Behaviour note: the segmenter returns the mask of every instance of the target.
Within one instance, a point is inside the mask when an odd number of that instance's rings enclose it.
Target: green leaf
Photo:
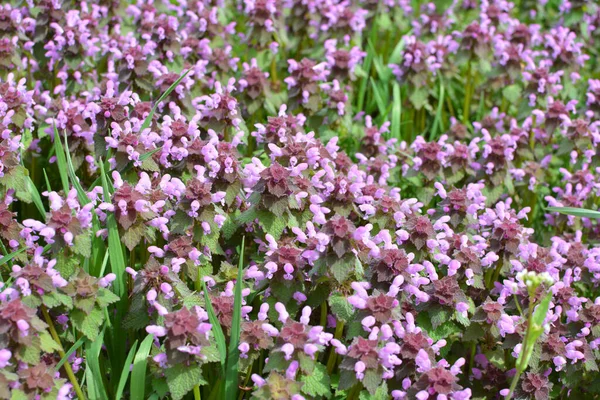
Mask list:
[[[100,354],[104,340],[105,331],[104,328],[102,330],[94,332],[99,340],[88,341],[86,344],[85,356],[86,360],[86,368],[85,370],[88,395],[88,399],[108,399],[102,378],[103,374],[100,365]]]
[[[427,103],[429,95],[428,91],[424,88],[415,89],[409,97],[409,98],[411,102],[417,110],[420,110]]]
[[[431,320],[432,327],[435,329],[450,319],[452,312],[441,307],[435,307],[430,310],[429,313]]]
[[[600,218],[600,212],[598,211],[581,208],[571,207],[546,207],[546,210],[550,212],[557,212],[562,214],[596,219]]]
[[[268,211],[260,211],[258,214],[259,223],[266,233],[271,234],[276,240],[280,237],[287,225],[286,219],[282,217],[278,217],[272,213]]]
[[[43,332],[39,334],[40,342],[40,348],[46,353],[52,353],[61,349],[61,346],[57,343],[56,342],[48,332]]]
[[[234,301],[230,339],[228,348],[227,361],[225,375],[225,398],[236,398],[237,394],[238,384],[239,345],[241,328],[242,288],[244,251],[245,245],[245,235],[242,239],[239,261],[237,278],[234,295]]]
[[[143,223],[137,223],[128,228],[122,236],[122,241],[129,250],[133,251],[140,242],[144,235],[146,229],[146,225]]]
[[[30,345],[28,346],[20,346],[17,355],[17,359],[24,362],[28,364],[35,365],[39,364],[40,360],[40,348],[34,345]]]
[[[460,327],[456,323],[452,321],[446,321],[433,329],[427,332],[432,339],[437,341],[438,340],[447,338],[452,335],[461,331]]]
[[[156,110],[157,106],[173,91],[191,70],[192,69],[188,69],[163,93],[155,103],[152,108],[149,114],[144,121],[140,129],[140,133],[146,129],[149,128]]]
[[[98,337],[99,332],[102,325],[104,321],[104,314],[102,310],[98,308],[93,308],[89,314],[77,309],[71,312],[71,321],[77,330],[84,334],[91,342],[95,341]]]
[[[347,262],[345,258],[343,258],[335,261],[331,267],[331,271],[335,279],[340,283],[345,282],[350,275],[352,271],[351,265]]]
[[[44,206],[39,192],[37,188],[29,175],[28,174],[27,178],[28,191],[31,195],[32,200],[39,212],[42,217],[42,220],[45,221],[46,219],[46,211]]]
[[[107,289],[102,288],[98,290],[98,292],[96,298],[97,303],[101,306],[99,307],[105,307],[120,300],[120,298],[109,290]]]
[[[69,192],[70,188],[69,184],[67,168],[67,163],[65,153],[60,135],[56,127],[55,123],[53,123],[54,137],[54,147],[55,151],[56,161],[58,168],[63,190],[66,196]]]
[[[208,383],[203,378],[201,368],[198,364],[188,366],[181,364],[179,364],[165,370],[165,374],[171,395],[174,400],[181,400],[187,393],[191,391],[196,384],[204,385]]]
[[[301,379],[304,384],[301,389],[301,391],[313,397],[318,397],[323,396],[329,398],[330,396],[330,387],[331,383],[329,374],[328,374],[325,366],[317,362],[311,374],[302,377]]]
[[[66,361],[67,361],[71,354],[72,354],[84,343],[85,339],[85,337],[81,337],[77,342],[73,344],[57,364],[55,368],[57,370],[59,370]]]
[[[79,261],[77,257],[70,257],[61,252],[57,258],[57,263],[55,268],[60,274],[63,278],[67,279],[72,276],[77,269],[79,264]]]
[[[493,365],[502,370],[506,369],[505,368],[504,351],[500,348],[494,348],[496,349],[486,352],[485,354],[488,359]]]
[[[121,399],[123,391],[125,387],[129,374],[133,358],[136,352],[138,342],[136,340],[131,348],[126,360],[123,368],[121,374],[119,382],[115,396],[115,399]]]
[[[328,301],[331,311],[337,318],[337,319],[342,321],[347,322],[351,319],[354,314],[354,310],[348,301],[346,297],[338,294],[334,294],[329,297]]]
[[[391,128],[392,138],[397,138],[399,141],[401,138],[401,119],[402,107],[401,100],[402,102],[400,87],[398,83],[394,81],[393,86],[393,98],[392,115]]]
[[[3,265],[7,263],[13,259],[15,257],[26,250],[27,250],[27,247],[25,247],[20,249],[6,255],[1,258],[0,259],[0,265]]]
[[[544,333],[543,324],[548,312],[549,306],[552,296],[552,292],[549,292],[542,300],[533,313],[529,322],[528,331],[528,335],[526,335],[526,341],[523,345],[524,350],[519,355],[516,366],[518,371],[523,372],[526,370],[529,363],[536,343],[541,334]]]
[[[522,90],[520,86],[516,84],[511,84],[513,85],[506,86],[502,91],[503,96],[507,99],[509,103],[515,104],[519,104],[518,103],[521,98]]]
[[[77,176],[74,169],[69,151],[66,151],[65,154],[66,158],[67,172],[70,179],[71,183],[76,190],[78,199],[81,204],[85,205],[91,202],[91,201],[88,197],[86,192],[81,185]],[[65,147],[68,150],[68,142],[66,134],[66,130],[64,133]],[[55,135],[57,134],[56,127],[55,129]]]
[[[226,363],[227,352],[227,348],[223,331],[219,321],[213,309],[211,301],[209,297],[208,292],[205,281],[200,277],[205,300],[205,304],[207,313],[209,317],[209,320],[212,325],[211,333],[213,333],[220,355],[220,360],[223,371],[225,371]]]
[[[89,258],[91,255],[91,245],[92,241],[91,238],[90,233],[91,232],[87,231],[82,234],[76,236],[73,244],[72,250],[76,253],[83,256],[85,258]]]
[[[116,276],[117,277],[114,283],[114,288],[117,295],[121,298],[125,293],[125,262],[123,254],[123,250],[121,244],[121,238],[118,229],[117,223],[113,212],[107,212],[106,223],[108,230],[108,247],[111,269]],[[102,183],[105,201],[110,201],[111,196],[110,195],[107,176],[105,171],[103,162],[100,163]]]
[[[375,80],[371,76],[370,80],[373,91],[373,94],[378,108],[379,114],[383,119],[387,118],[387,112],[386,105],[384,101],[383,97],[376,84]]]
[[[130,383],[130,392],[131,400],[145,400],[145,386],[147,361],[153,342],[153,335],[148,334],[140,345],[133,361],[133,365]]]
[[[369,369],[365,371],[365,373],[362,382],[364,386],[369,392],[371,395],[375,394],[382,381],[381,372],[380,374],[377,370]]]

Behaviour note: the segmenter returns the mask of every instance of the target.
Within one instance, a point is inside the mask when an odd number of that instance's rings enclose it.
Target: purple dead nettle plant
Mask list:
[[[597,4],[576,1],[560,4],[500,1],[410,4],[406,1],[207,1],[64,2],[47,0],[2,4],[0,13],[0,399],[139,397],[147,398],[363,399],[370,398],[461,400],[480,397],[534,399],[598,396],[597,374],[600,355],[600,252],[595,246],[600,228],[595,218],[559,214],[545,207],[598,208],[600,82],[595,74],[600,15]]]

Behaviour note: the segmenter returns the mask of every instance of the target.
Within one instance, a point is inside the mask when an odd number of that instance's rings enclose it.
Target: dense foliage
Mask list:
[[[600,200],[600,82],[599,72],[600,8],[592,1],[515,1],[460,0],[431,3],[403,0],[148,0],[126,1],[12,0],[0,7],[0,399],[380,399],[600,399],[600,269],[599,226],[595,218],[559,214],[549,207],[597,208]]]

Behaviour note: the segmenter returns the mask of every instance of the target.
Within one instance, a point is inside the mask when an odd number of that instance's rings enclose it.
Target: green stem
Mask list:
[[[358,382],[351,388],[347,398],[347,400],[354,400],[358,398],[361,390],[362,388],[362,384],[359,382]]]
[[[511,399],[520,377],[521,373],[518,371],[517,371],[511,383],[511,385],[509,391],[509,392],[505,398],[505,400],[509,400]]]
[[[321,308],[320,325],[324,328],[326,327],[327,319],[327,300],[326,300],[322,303]]]
[[[59,346],[58,352],[61,358],[65,357],[65,353],[62,344],[49,314],[46,307],[43,304],[41,308],[44,317],[49,327],[50,333],[52,337]],[[69,379],[76,393],[79,400],[86,400],[85,396],[82,391],[70,365],[67,359],[63,365]]]
[[[467,376],[470,377],[473,368],[475,355],[476,355],[476,350],[477,342],[473,342],[471,346],[470,356],[469,361],[469,365],[467,373]]]
[[[201,397],[199,385],[195,385],[193,389],[194,396],[194,400],[201,400]]]
[[[533,312],[533,308],[534,301],[533,296],[530,296],[530,299],[528,311],[528,317],[527,330],[519,356],[517,360],[516,371],[515,375],[512,380],[509,392],[505,398],[505,400],[510,400],[513,394],[520,377],[522,373],[526,370],[528,361],[525,356],[528,350],[529,338],[531,330],[531,320]]]
[[[327,363],[327,368],[328,374],[331,374],[335,366],[337,355],[334,348],[332,347],[331,346],[329,357]],[[334,335],[334,339],[338,339],[342,336],[344,327],[344,322],[340,321],[338,321]]]
[[[471,95],[472,78],[471,69],[471,60],[469,60],[467,68],[466,79],[465,96],[463,112],[463,124],[467,125],[469,118],[470,111]]]

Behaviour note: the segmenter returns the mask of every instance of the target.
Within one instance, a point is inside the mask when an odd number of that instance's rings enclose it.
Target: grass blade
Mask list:
[[[392,137],[401,140],[401,116],[402,110],[400,85],[396,82],[394,82],[393,87],[393,97],[392,118],[391,127]]]
[[[140,345],[133,362],[130,384],[130,395],[131,400],[145,400],[145,383],[146,377],[147,359],[150,352],[153,341],[153,335],[148,334]]]
[[[235,286],[234,299],[234,305],[232,319],[231,334],[228,349],[228,353],[225,377],[225,398],[236,398],[238,383],[239,370],[238,366],[239,362],[239,350],[238,348],[240,339],[241,325],[242,290],[243,267],[245,240],[243,236],[241,247],[238,269],[237,281]]]
[[[373,88],[374,97],[378,108],[379,113],[379,117],[384,120],[387,118],[387,115],[385,103],[377,86],[372,76],[370,79],[372,88]]]
[[[566,215],[589,218],[598,219],[600,218],[600,212],[598,211],[588,209],[572,207],[547,207],[546,210],[552,212],[557,212]]]
[[[121,399],[123,391],[125,387],[129,374],[133,358],[136,353],[137,347],[137,339],[133,345],[128,355],[121,373],[121,375],[115,396],[115,399]]]
[[[205,306],[207,313],[209,317],[209,320],[212,325],[212,330],[220,356],[221,365],[224,372],[226,363],[227,351],[225,337],[221,326],[212,306],[204,279],[201,279],[202,288],[204,293],[205,302]]]
[[[0,266],[5,264],[9,262],[15,257],[26,250],[27,250],[27,247],[25,247],[20,249],[6,255],[1,258],[0,259]]]
[[[59,370],[66,361],[67,361],[71,354],[73,354],[77,349],[83,345],[85,341],[85,337],[82,336],[77,342],[73,344],[65,354],[57,364],[55,368],[57,370]]]
[[[115,281],[114,288],[116,293],[120,298],[125,294],[125,263],[122,246],[117,224],[113,212],[107,212],[106,223],[108,231],[108,247],[111,270],[117,277]],[[100,161],[101,175],[105,201],[110,201],[110,195],[108,183],[108,179],[105,172],[103,163]]]
[[[53,122],[54,136],[54,145],[56,160],[58,167],[63,190],[66,196],[70,190],[67,169],[67,165],[65,153],[60,136],[57,129],[55,124]]]
[[[72,184],[75,188],[77,192],[79,201],[83,206],[91,202],[91,201],[88,197],[86,192],[81,185],[78,178],[75,173],[69,151],[65,152],[66,157],[67,171]],[[67,138],[66,131],[64,136],[65,144],[65,148],[69,149],[68,148],[68,143]]]
[[[438,104],[436,113],[432,128],[430,132],[429,140],[432,140],[437,137],[437,134],[441,128],[442,132],[443,130],[442,121],[441,116],[444,103],[445,92],[445,88],[440,78],[440,89],[439,93]]]
[[[192,69],[188,69],[163,93],[155,103],[151,110],[149,114],[144,121],[141,127],[140,132],[141,132],[150,127],[151,122],[157,108],[160,103],[172,92],[191,70]]]
[[[91,399],[108,399],[102,378],[103,374],[100,368],[100,363],[99,359],[101,350],[104,340],[105,329],[103,327],[96,341],[86,343],[86,347],[85,356],[87,365],[86,372],[87,376],[88,398]]]
[[[32,197],[32,200],[34,204],[38,210],[44,221],[46,220],[46,211],[44,206],[39,192],[33,181],[32,181],[30,176],[27,176],[26,180],[27,178],[28,189]]]
[[[357,109],[362,111],[365,101],[366,93],[368,84],[372,61],[374,56],[373,52],[369,49],[366,56],[362,67],[365,74],[361,81],[359,90],[358,94],[358,98]]]

